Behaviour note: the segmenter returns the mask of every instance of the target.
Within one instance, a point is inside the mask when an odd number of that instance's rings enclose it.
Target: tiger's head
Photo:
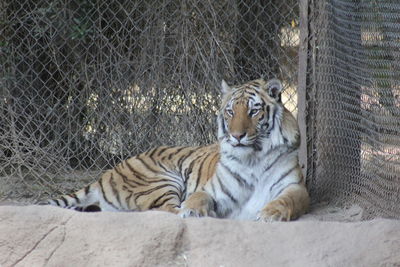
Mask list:
[[[223,95],[221,108],[218,117],[218,138],[221,144],[233,148],[254,150],[258,151],[262,150],[266,142],[284,143],[288,141],[285,135],[288,129],[282,129],[282,117],[290,120],[289,125],[283,125],[292,127],[297,131],[297,124],[293,116],[285,109],[281,101],[282,83],[277,79],[266,81],[262,79],[257,79],[238,86],[230,86],[223,80],[221,85]],[[289,115],[284,115],[287,111]]]

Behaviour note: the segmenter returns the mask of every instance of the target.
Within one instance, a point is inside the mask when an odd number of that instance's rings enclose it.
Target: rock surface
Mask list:
[[[175,215],[161,212],[121,213],[83,213],[47,206],[0,206],[0,267],[17,266],[226,266],[319,266],[400,266],[400,221],[383,219],[360,222],[326,222],[307,219],[286,223],[263,223],[225,220],[208,218],[197,218],[182,219]]]

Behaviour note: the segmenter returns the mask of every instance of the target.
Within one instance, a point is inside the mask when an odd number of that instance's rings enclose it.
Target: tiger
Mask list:
[[[67,208],[90,211],[136,211],[159,210],[174,213],[184,218],[191,217],[211,217],[244,220],[255,220],[267,222],[293,220],[307,212],[310,200],[298,158],[300,138],[297,122],[289,110],[285,108],[281,100],[282,82],[277,79],[266,80],[258,79],[230,87],[223,79],[221,83],[222,103],[217,115],[217,143],[201,146],[159,146],[122,161],[112,169],[105,171],[97,181],[72,194],[64,195],[56,199],[51,199],[41,203]]]

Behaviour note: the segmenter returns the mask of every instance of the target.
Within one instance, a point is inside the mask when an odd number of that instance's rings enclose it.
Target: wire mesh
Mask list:
[[[365,209],[364,219],[378,216],[400,218],[400,99],[399,38],[400,4],[396,0],[373,1],[347,0],[326,1],[309,1],[310,34],[309,38],[310,52],[309,76],[307,89],[308,185],[314,202],[325,202],[345,205],[357,203]]]
[[[97,178],[98,174],[125,158],[160,144],[179,145],[195,145],[215,142],[215,114],[219,104],[219,85],[222,77],[232,84],[260,77],[277,77],[283,80],[285,87],[284,101],[289,109],[296,112],[296,101],[298,33],[298,4],[296,0],[280,1],[252,1],[128,0],[97,1],[85,0],[62,1],[58,0],[8,0],[0,2],[0,113],[0,198],[27,199],[31,200],[70,191]]]

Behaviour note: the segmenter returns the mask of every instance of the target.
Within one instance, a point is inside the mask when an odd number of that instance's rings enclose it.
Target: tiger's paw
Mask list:
[[[291,213],[290,209],[278,201],[275,201],[268,203],[259,213],[257,217],[257,221],[267,222],[286,221],[290,221],[291,217]]]
[[[216,214],[214,210],[215,203],[214,202],[210,195],[205,192],[196,192],[190,195],[187,200],[182,203],[181,208],[181,209],[178,214],[183,218],[192,217],[206,217],[204,216],[216,217]]]
[[[216,215],[214,211],[209,211],[206,209],[199,209],[201,210],[194,209],[184,208],[177,214],[183,218],[194,217],[204,217],[208,216],[212,217],[216,217]]]

